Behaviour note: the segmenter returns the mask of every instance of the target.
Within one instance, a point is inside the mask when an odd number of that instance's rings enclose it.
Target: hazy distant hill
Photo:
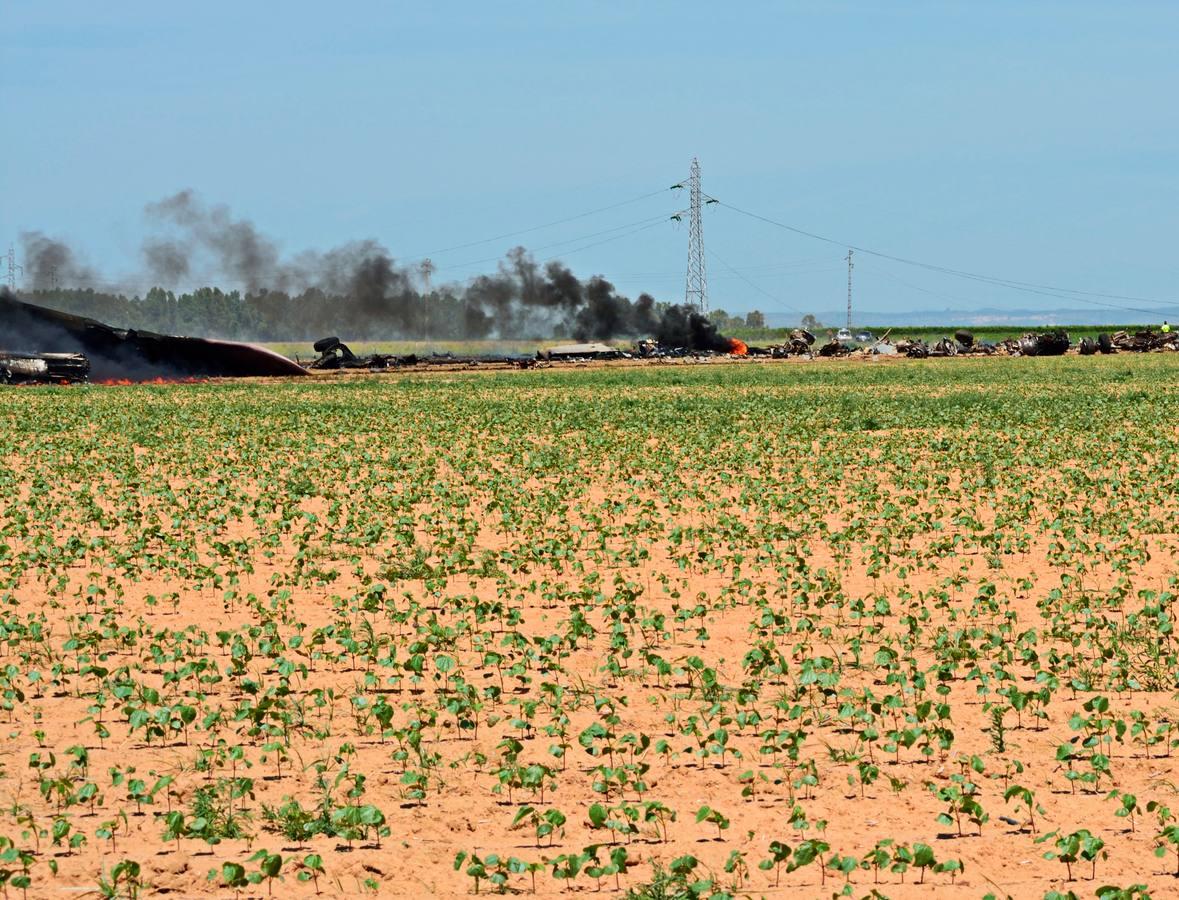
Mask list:
[[[1161,323],[1164,319],[1179,323],[1179,306],[1161,308],[1151,314],[1095,307],[1075,309],[1038,310],[981,308],[972,310],[952,309],[935,309],[882,312],[865,311],[853,314],[854,325],[868,327],[957,325],[981,327],[991,325],[1001,326],[1092,325],[1138,323]],[[823,324],[836,327],[846,322],[846,310],[826,310],[815,313]],[[798,317],[791,313],[768,312],[766,316],[768,326],[779,327],[798,324]]]

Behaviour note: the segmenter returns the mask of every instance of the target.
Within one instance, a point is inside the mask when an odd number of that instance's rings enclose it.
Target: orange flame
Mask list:
[[[728,338],[729,348],[729,353],[733,355],[744,356],[748,354],[748,347],[746,343],[736,338]]]
[[[129,386],[138,384],[155,385],[184,384],[202,383],[208,379],[192,377],[176,377],[170,378],[157,377],[149,379],[140,380],[120,379],[112,379],[94,380],[93,384],[105,386]]]

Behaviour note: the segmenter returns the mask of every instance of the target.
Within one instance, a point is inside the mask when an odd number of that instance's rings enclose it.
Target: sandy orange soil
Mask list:
[[[1156,804],[1176,809],[1174,596],[1176,580],[1175,426],[1166,418],[1132,413],[1137,379],[1166,381],[1162,362],[1106,388],[1083,416],[1050,410],[1075,395],[1078,369],[1040,367],[1037,385],[919,379],[788,382],[778,374],[625,383],[626,374],[528,373],[424,382],[399,376],[304,385],[207,385],[14,392],[0,467],[2,809],[8,879],[29,871],[28,897],[96,893],[122,859],[139,863],[141,876],[110,885],[111,895],[464,896],[476,888],[467,856],[516,858],[505,889],[538,896],[639,893],[676,860],[702,896],[1042,897],[1052,889],[1091,898],[1102,885],[1145,885],[1152,897],[1179,896],[1175,849]],[[292,800],[336,825],[298,840],[277,830],[273,812]],[[1104,841],[1094,861],[1045,859],[1057,839],[1084,829]],[[824,414],[868,390],[882,397],[869,429]],[[259,849],[283,857],[274,883],[226,884],[226,863],[257,873]],[[816,863],[760,867],[778,840],[798,854],[805,840],[822,842]],[[925,844],[942,868],[898,870],[895,849]],[[350,834],[348,807],[380,813]],[[563,823],[541,838],[535,825],[552,809]],[[553,875],[589,847],[575,877]],[[886,855],[879,870],[861,863],[876,846]],[[621,846],[627,862],[593,875]],[[314,881],[301,863],[314,853],[323,861]],[[1130,794],[1134,816],[1115,815]]]

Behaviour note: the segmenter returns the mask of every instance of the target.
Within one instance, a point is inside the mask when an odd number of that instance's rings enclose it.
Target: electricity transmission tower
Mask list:
[[[16,286],[16,272],[18,269],[23,273],[23,267],[16,264],[14,247],[11,243],[7,255],[7,285],[10,291],[15,292]]]
[[[693,157],[688,184],[690,197],[689,220],[689,243],[685,298],[685,304],[689,307],[694,307],[703,315],[707,310],[707,279],[702,230],[701,175],[698,160]]]
[[[427,297],[430,294],[431,284],[430,285],[432,275],[437,268],[430,258],[424,258],[419,265],[419,270],[424,286],[424,293]]]
[[[852,271],[854,267],[853,258],[853,252],[850,248],[846,258],[848,265],[847,307],[847,330],[850,331],[852,326]]]

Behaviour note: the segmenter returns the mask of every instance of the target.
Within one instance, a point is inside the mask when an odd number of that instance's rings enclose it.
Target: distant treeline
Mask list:
[[[496,321],[476,304],[444,290],[414,296],[408,303],[403,295],[384,317],[368,303],[363,309],[352,309],[354,302],[348,297],[327,294],[314,288],[293,297],[281,292],[244,293],[207,287],[180,294],[153,287],[143,298],[86,289],[64,289],[26,292],[20,296],[34,303],[96,319],[118,327],[157,332],[253,341],[305,341],[335,333],[352,340],[376,340],[392,338],[454,340],[488,338],[497,332]],[[550,338],[552,326],[537,321],[531,327],[538,332],[519,337]]]
[[[263,342],[299,342],[337,333],[346,340],[469,340],[495,337],[544,340],[553,337],[602,340],[623,336],[659,334],[675,316],[676,307],[644,295],[633,303],[613,292],[605,282],[588,282],[588,290],[570,310],[550,309],[537,305],[526,307],[517,303],[489,304],[481,293],[468,287],[459,294],[443,288],[426,294],[403,291],[383,309],[369,297],[359,300],[313,288],[293,296],[278,291],[243,292],[204,288],[181,294],[155,287],[142,297],[85,289],[33,290],[19,295],[32,303],[100,320],[113,326],[155,332]],[[765,323],[761,313],[755,312],[745,318],[718,313],[726,329]],[[608,288],[594,291],[596,284]]]
[[[371,309],[352,311],[350,299],[311,289],[293,297],[281,292],[244,293],[208,287],[181,294],[155,287],[142,297],[84,289],[37,290],[19,295],[30,302],[92,318],[117,327],[164,333],[254,341],[303,341],[338,333],[346,339],[423,338],[455,339],[488,337],[493,330],[493,322],[478,309],[469,310],[462,299],[442,290],[418,297],[406,314],[405,303],[397,305],[397,322],[373,315]]]

